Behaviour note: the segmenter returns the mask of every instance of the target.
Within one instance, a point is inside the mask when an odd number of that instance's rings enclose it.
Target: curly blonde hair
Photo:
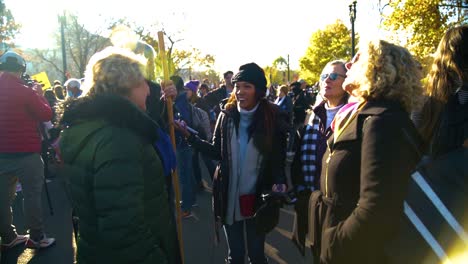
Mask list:
[[[407,49],[402,47],[382,40],[369,42],[360,49],[360,56],[358,62],[352,66],[357,76],[356,83],[357,89],[352,93],[367,101],[380,100],[389,100],[399,102],[405,110],[409,113],[421,104],[422,92],[422,87],[421,83],[422,75],[421,66],[414,58]]]
[[[108,47],[103,50],[93,55],[90,60],[86,68],[85,75],[85,81],[83,85],[83,93],[90,96],[104,93],[117,94],[123,96],[129,96],[131,89],[145,80],[144,74],[145,70],[146,60],[143,56],[134,53],[127,49],[114,47]]]

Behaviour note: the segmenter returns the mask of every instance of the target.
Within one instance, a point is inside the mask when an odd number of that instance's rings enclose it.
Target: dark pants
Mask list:
[[[24,209],[23,207],[26,222],[26,226],[30,231],[31,238],[37,241],[41,239],[44,228],[42,206],[42,193],[44,182],[44,166],[41,156],[37,153],[32,153],[27,155],[15,158],[0,158],[0,235],[4,243],[8,243],[15,239],[17,235],[14,225],[12,224],[13,220],[11,205],[16,195],[16,184],[18,179],[22,186]]]
[[[243,264],[245,257],[245,242],[244,234],[246,234],[246,238],[249,261],[253,264],[264,264],[268,263],[266,258],[264,252],[265,235],[261,235],[257,234],[255,221],[254,218],[235,222],[231,225],[224,225],[225,232],[227,239],[229,251],[228,256],[228,263],[233,264]]]

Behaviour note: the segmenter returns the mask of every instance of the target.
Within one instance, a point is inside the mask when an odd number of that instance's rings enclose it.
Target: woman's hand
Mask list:
[[[286,192],[287,188],[286,189],[286,184],[274,184],[272,187],[272,191],[275,192],[283,193]]]
[[[186,137],[188,137],[190,136],[190,132],[187,130],[187,126],[186,123],[182,120],[174,120],[173,125],[174,123],[174,128],[181,133]]]
[[[161,82],[162,92],[162,97],[161,99],[169,98],[174,99],[177,95],[177,91],[175,86],[172,81],[163,81]]]

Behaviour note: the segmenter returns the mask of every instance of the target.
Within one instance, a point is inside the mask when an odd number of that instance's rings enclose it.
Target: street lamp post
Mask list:
[[[355,28],[354,26],[356,18],[356,7],[357,1],[353,1],[353,3],[349,5],[349,13],[351,25],[351,30],[352,52],[352,57],[354,57],[355,53]]]
[[[67,76],[67,67],[66,56],[65,37],[65,24],[66,22],[65,11],[64,11],[62,16],[59,16],[59,19],[61,31],[61,42],[62,54],[63,70],[63,74],[64,82],[68,79]]]

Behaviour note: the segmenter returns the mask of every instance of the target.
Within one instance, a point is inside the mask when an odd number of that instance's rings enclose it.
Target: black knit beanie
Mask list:
[[[232,79],[232,83],[234,84],[237,82],[242,81],[250,83],[254,85],[256,90],[261,97],[265,96],[267,88],[267,81],[265,77],[265,74],[262,68],[257,65],[257,64],[252,62],[244,65],[240,66],[239,71]]]

